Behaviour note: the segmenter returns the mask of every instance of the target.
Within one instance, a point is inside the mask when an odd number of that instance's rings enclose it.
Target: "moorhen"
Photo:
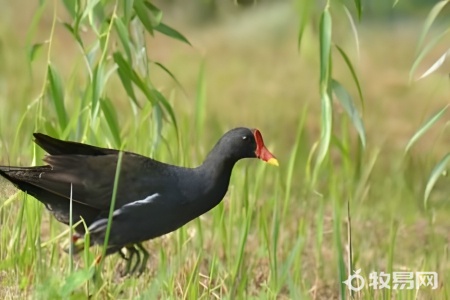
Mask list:
[[[131,273],[139,269],[139,274],[144,270],[149,256],[148,252],[142,247],[141,242],[158,237],[173,231],[210,210],[221,202],[228,188],[230,178],[233,167],[238,160],[245,158],[257,158],[277,166],[279,161],[266,149],[259,129],[235,128],[223,135],[207,156],[203,164],[195,168],[188,168],[170,165],[132,152],[123,152],[115,204],[106,255],[117,252],[127,260],[126,273]],[[20,167],[0,166],[0,174],[14,184],[19,189],[28,193],[43,203],[59,222],[69,225],[70,215],[70,198],[72,194],[72,215],[73,225],[83,218],[90,234],[90,243],[103,245],[107,226],[119,150],[102,148],[80,143],[59,140],[40,133],[34,133],[35,142],[49,154],[43,159],[48,165],[32,167]],[[85,235],[85,226],[81,223],[75,227],[74,252],[79,252],[85,243],[75,240]],[[124,247],[130,252],[128,258],[121,252]],[[131,262],[136,256],[136,263],[130,272]]]

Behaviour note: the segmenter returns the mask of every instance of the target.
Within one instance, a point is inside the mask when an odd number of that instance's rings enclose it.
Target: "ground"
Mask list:
[[[260,128],[269,149],[276,154],[281,166],[277,169],[257,162],[243,162],[236,165],[228,194],[220,206],[176,232],[145,244],[152,254],[148,272],[138,278],[119,278],[120,258],[112,257],[106,261],[103,286],[96,290],[84,280],[70,297],[76,299],[94,291],[99,298],[203,298],[338,299],[340,286],[339,265],[349,265],[349,210],[351,218],[351,243],[353,270],[361,269],[366,279],[371,271],[436,271],[439,275],[438,290],[423,289],[407,291],[365,289],[355,296],[364,299],[394,298],[403,299],[447,299],[450,292],[448,246],[450,242],[450,204],[446,176],[437,182],[427,206],[423,202],[425,186],[433,167],[448,151],[447,114],[405,154],[405,148],[412,135],[428,118],[449,103],[447,66],[423,80],[408,80],[422,22],[363,22],[358,25],[360,49],[356,52],[355,41],[344,22],[334,23],[334,42],[344,48],[352,59],[362,86],[364,98],[362,105],[349,73],[337,52],[333,52],[333,76],[351,91],[366,126],[367,144],[359,160],[358,138],[344,110],[334,101],[334,141],[327,159],[315,185],[311,187],[309,155],[320,135],[320,103],[318,89],[318,52],[317,29],[309,27],[300,51],[297,47],[298,20],[290,5],[278,5],[268,10],[257,8],[201,27],[168,14],[167,21],[182,32],[192,43],[192,47],[159,35],[150,40],[149,55],[151,60],[161,62],[177,77],[183,89],[157,67],[151,68],[153,84],[170,99],[179,122],[180,141],[170,129],[164,130],[171,152],[162,144],[156,149],[151,149],[149,125],[139,128],[123,91],[112,86],[110,94],[121,125],[121,135],[128,138],[127,149],[149,155],[170,163],[194,166],[200,163],[215,141],[228,129],[241,125]],[[68,255],[61,250],[68,235],[58,236],[67,228],[59,224],[34,200],[19,193],[4,180],[0,180],[0,221],[2,233],[0,240],[0,299],[61,297],[72,283]],[[5,17],[0,24],[0,161],[2,165],[21,165],[40,164],[42,152],[34,152],[30,136],[34,130],[45,131],[56,118],[50,100],[44,99],[44,120],[39,119],[34,101],[42,88],[42,77],[46,66],[45,51],[29,66],[26,59],[26,34],[33,11],[31,6],[20,18]],[[78,50],[67,32],[58,24],[53,44],[52,60],[64,79],[66,86],[70,87]],[[205,67],[206,101],[204,105],[205,123],[202,131],[195,130],[198,75],[203,61]],[[414,79],[429,66],[447,49],[443,43],[436,46],[425,59]],[[50,11],[41,21],[34,39],[42,42],[48,37],[52,16]],[[75,270],[80,273],[89,262],[83,255],[75,258]],[[101,128],[92,142],[108,147]],[[20,12],[15,5],[8,5],[4,12]],[[67,101],[71,106],[78,99],[70,97]],[[139,123],[148,121],[142,115]],[[305,123],[299,126],[302,115]]]

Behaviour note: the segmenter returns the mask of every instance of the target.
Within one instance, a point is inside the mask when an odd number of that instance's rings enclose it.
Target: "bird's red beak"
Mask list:
[[[256,156],[262,160],[270,164],[277,166],[279,166],[279,164],[277,160],[273,154],[265,147],[263,139],[261,134],[259,130],[257,129],[252,129],[257,146],[257,148],[255,152]]]

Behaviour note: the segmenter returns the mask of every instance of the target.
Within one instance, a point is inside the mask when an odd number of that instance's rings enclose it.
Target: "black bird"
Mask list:
[[[139,269],[139,273],[144,270],[149,256],[148,252],[142,247],[141,242],[158,237],[173,231],[210,210],[221,202],[227,190],[232,170],[237,161],[244,158],[259,158],[273,165],[278,165],[278,160],[266,149],[259,129],[235,128],[223,135],[200,166],[193,168],[175,166],[161,162],[130,152],[123,152],[114,210],[106,255],[117,252],[125,259],[125,255],[120,251],[125,247],[130,252],[125,272],[130,272],[131,261],[136,257],[136,262],[131,273]],[[40,133],[34,133],[35,142],[49,154],[43,159],[48,165],[32,167],[18,167],[0,166],[0,174],[14,184],[19,189],[28,193],[43,203],[59,222],[69,224],[70,219],[69,206],[72,198],[72,215],[73,225],[83,218],[90,234],[90,243],[103,245],[107,226],[116,170],[120,150],[102,148],[80,143],[59,140]],[[85,233],[84,224],[79,224],[75,229],[75,238],[82,238]],[[74,240],[74,252],[81,250],[84,244]],[[138,250],[142,252],[142,260]]]

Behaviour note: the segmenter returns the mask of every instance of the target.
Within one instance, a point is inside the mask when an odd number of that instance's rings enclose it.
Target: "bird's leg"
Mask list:
[[[133,248],[135,252],[136,256],[136,262],[130,272],[130,274],[131,274],[135,273],[139,266],[140,266],[141,262],[141,255],[139,251],[136,247],[136,245],[133,245]]]
[[[118,253],[121,257],[123,259],[127,261],[129,260],[129,256],[128,258],[125,253],[121,250],[123,250],[123,248],[119,250]]]
[[[129,253],[129,255],[126,259],[125,269],[123,273],[120,275],[125,276],[131,274],[136,267],[137,263],[138,265],[140,261],[140,255],[138,251],[133,244],[125,247]],[[135,256],[136,258],[136,263],[134,267],[132,269],[131,266],[133,262]],[[125,256],[122,251],[119,251],[119,252],[121,256],[123,255]]]
[[[141,250],[141,251],[143,255],[142,261],[138,272],[138,276],[142,274],[145,271],[149,257],[150,256],[148,251],[143,247],[141,243],[137,243],[136,245],[139,250]]]

